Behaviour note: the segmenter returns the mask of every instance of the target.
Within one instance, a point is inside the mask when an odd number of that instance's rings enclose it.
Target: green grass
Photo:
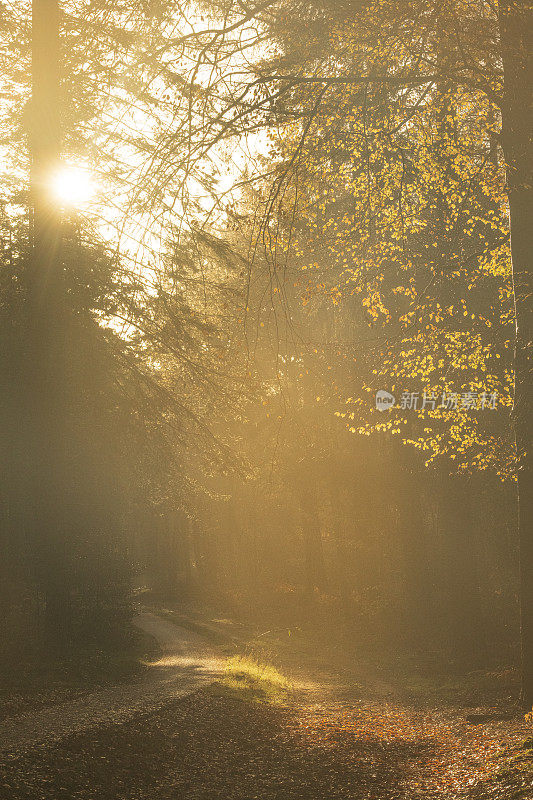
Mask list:
[[[292,688],[291,682],[273,666],[259,661],[253,657],[236,655],[227,659],[222,677],[217,688],[233,695],[253,702],[280,703],[286,700]]]

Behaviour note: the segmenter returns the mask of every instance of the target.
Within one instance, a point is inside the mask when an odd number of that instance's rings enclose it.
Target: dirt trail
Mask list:
[[[4,721],[0,727],[0,752],[19,752],[24,749],[59,740],[66,736],[105,724],[122,722],[140,713],[160,706],[162,702],[184,696],[213,680],[221,666],[221,661],[214,648],[200,635],[163,619],[151,613],[141,613],[134,620],[135,625],[156,639],[162,651],[161,659],[149,664],[142,678],[132,683],[121,684],[92,692],[82,698],[14,716]]]
[[[219,676],[225,656],[200,635],[154,614],[144,613],[136,620],[140,628],[158,639],[162,657],[151,665],[142,681],[91,694],[82,700],[9,719],[0,734],[0,796],[15,800],[238,800],[498,800],[533,800],[533,758],[525,753],[521,742],[531,734],[531,725],[519,717],[506,720],[494,715],[480,724],[469,724],[467,709],[436,702],[420,707],[407,702],[389,683],[370,676],[368,666],[354,664],[352,669],[335,668],[333,654],[299,648],[285,653],[287,664],[295,667],[293,677],[303,678],[299,688],[279,704],[251,702],[239,689],[229,691],[224,686],[206,687]],[[510,748],[527,759],[501,769]]]

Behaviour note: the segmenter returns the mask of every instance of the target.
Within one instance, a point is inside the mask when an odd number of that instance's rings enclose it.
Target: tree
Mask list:
[[[61,543],[65,534],[65,491],[64,423],[65,409],[63,404],[65,368],[66,305],[58,209],[51,200],[48,187],[51,173],[58,167],[60,152],[59,88],[59,6],[56,0],[36,0],[32,4],[32,91],[28,143],[31,168],[31,253],[27,278],[27,348],[21,360],[23,399],[25,410],[23,429],[26,433],[27,464],[29,473],[28,516],[30,535],[38,554],[38,569],[46,600],[47,630],[52,641],[59,642],[68,628],[68,583],[61,554]]]
[[[531,220],[533,212],[533,150],[531,142],[531,123],[533,119],[533,102],[531,89],[533,74],[533,10],[527,2],[505,2],[499,5],[500,36],[504,78],[502,102],[502,144],[506,158],[514,289],[517,329],[515,356],[516,390],[515,399],[515,424],[519,458],[518,467],[522,645],[523,701],[529,709],[533,704],[533,478],[532,392],[533,293],[531,261],[532,242],[531,235]]]
[[[252,106],[255,113],[270,107],[281,121],[293,120],[301,134],[283,173],[273,187],[267,211],[272,214],[282,194],[283,181],[296,165],[314,118],[325,108],[336,86],[356,87],[367,105],[382,101],[384,93],[392,103],[414,91],[415,108],[428,91],[433,94],[444,86],[461,87],[470,92],[481,92],[500,109],[502,117],[502,144],[507,163],[511,235],[511,248],[517,309],[518,334],[515,367],[517,390],[515,401],[517,444],[520,456],[519,472],[522,608],[523,698],[528,708],[533,702],[533,640],[531,627],[532,573],[531,469],[528,462],[532,435],[529,426],[531,311],[531,292],[529,263],[530,235],[524,222],[531,212],[531,144],[526,129],[530,130],[531,8],[525,3],[506,3],[497,10],[482,4],[391,4],[384,2],[376,5],[346,3],[333,7],[328,3],[317,3],[303,9],[301,4],[282,4],[266,22],[278,36],[283,51],[262,67],[258,78],[249,81],[249,92],[261,85],[263,94]],[[302,56],[301,42],[292,48],[290,19],[297,19],[296,9],[309,18],[312,44],[308,58]],[[352,32],[349,47],[343,49],[342,27],[347,25]],[[339,44],[340,59],[331,58],[331,44]],[[404,125],[409,120],[410,109],[404,109]]]
[[[169,210],[161,198],[149,203],[150,183],[132,184],[122,158],[124,151],[150,162],[158,146],[132,133],[127,124],[112,133],[104,120],[111,111],[135,114],[141,105],[156,130],[159,109],[171,113],[159,85],[155,97],[146,91],[162,65],[152,55],[152,47],[167,48],[175,22],[164,3],[152,15],[140,4],[134,32],[128,29],[128,14],[97,3],[86,18],[82,8],[36,0],[33,6],[33,40],[27,47],[27,8],[22,5],[20,17],[8,14],[2,32],[5,54],[20,50],[6,68],[10,89],[1,119],[12,148],[3,183],[6,228],[10,238],[2,297],[7,316],[2,332],[13,387],[4,385],[6,463],[13,475],[4,503],[12,529],[6,539],[20,542],[17,556],[31,566],[31,581],[47,619],[46,634],[63,648],[79,631],[81,619],[92,616],[91,627],[96,630],[97,608],[109,607],[110,575],[116,577],[118,607],[129,590],[125,553],[142,562],[147,549],[127,538],[128,522],[142,528],[141,537],[152,527],[162,529],[190,504],[191,484],[202,481],[205,471],[223,467],[233,459],[226,441],[211,432],[212,416],[239,401],[242,383],[236,367],[233,373],[224,360],[236,347],[235,308],[238,289],[234,278],[240,268],[206,230],[188,231],[179,238],[176,216],[173,227],[156,226],[153,216]],[[65,158],[96,156],[100,167],[128,205],[137,209],[140,230],[152,221],[151,235],[165,236],[164,254],[157,266],[150,262],[156,248],[142,241],[136,257],[122,248],[117,259],[103,240],[97,213],[93,216],[62,209],[51,191],[51,178]],[[27,225],[28,197],[17,191],[25,156],[12,119],[24,120],[31,171],[31,227]],[[189,114],[190,87],[167,65],[166,86],[178,87],[184,115]],[[32,57],[32,98],[22,111],[29,87],[17,66]],[[172,41],[177,54],[190,37]],[[234,340],[223,344],[220,327]],[[136,521],[127,511],[133,507],[140,512]],[[124,219],[110,221],[120,229]]]

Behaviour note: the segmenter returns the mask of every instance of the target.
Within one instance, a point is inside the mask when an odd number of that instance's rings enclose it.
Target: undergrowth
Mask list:
[[[281,703],[286,700],[292,688],[290,681],[271,664],[264,663],[251,656],[236,655],[227,659],[221,679],[216,685],[216,689],[253,702]]]

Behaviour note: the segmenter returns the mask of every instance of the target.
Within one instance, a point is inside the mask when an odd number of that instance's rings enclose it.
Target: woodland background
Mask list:
[[[29,3],[0,2],[0,149],[0,300],[1,596],[4,659],[69,650],[87,642],[113,648],[135,602],[203,601],[267,628],[319,627],[383,655],[413,654],[424,663],[465,670],[519,662],[519,594],[526,610],[533,593],[524,546],[520,582],[518,547],[530,538],[529,379],[530,303],[525,254],[531,198],[527,43],[531,28],[526,4],[479,0],[395,2],[196,2],[76,0],[34,2],[33,35]],[[95,196],[79,208],[53,197],[44,173],[60,161],[92,175]],[[375,411],[376,390],[436,393],[436,409]],[[496,409],[438,408],[443,393],[497,393]],[[509,208],[515,221],[513,286]],[[520,392],[519,416],[512,412],[516,381]],[[522,337],[515,354],[517,310]]]

